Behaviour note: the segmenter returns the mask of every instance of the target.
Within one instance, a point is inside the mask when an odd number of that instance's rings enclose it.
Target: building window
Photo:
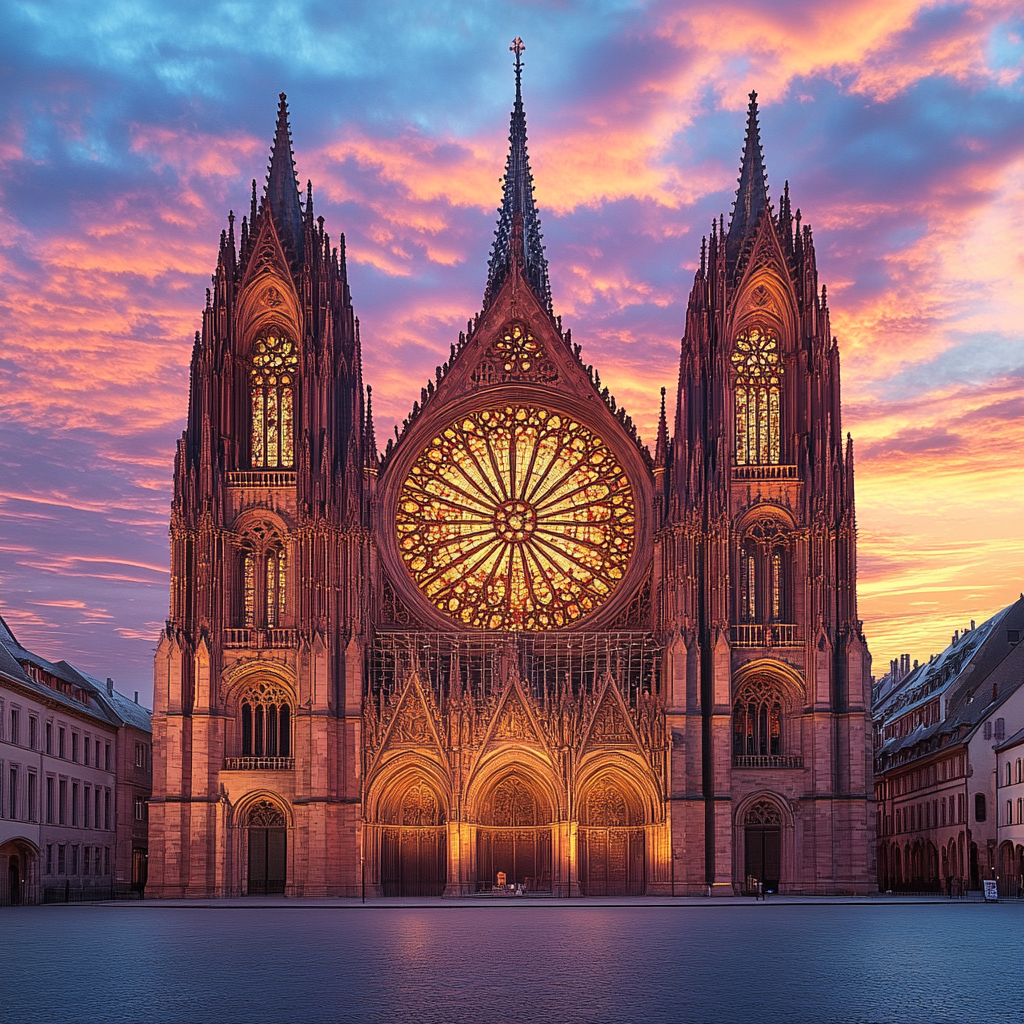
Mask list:
[[[1012,801],[1008,800],[1006,803],[1005,825],[1013,825],[1013,808]]]
[[[75,732],[72,732],[71,742],[72,756],[72,762],[77,763],[79,759],[79,734]]]
[[[47,777],[46,782],[46,822],[50,824],[54,823],[55,817],[55,781],[53,777]]]
[[[284,689],[272,682],[262,681],[251,686],[241,697],[242,757],[290,757],[290,722],[291,714],[290,701]]]
[[[97,768],[100,766],[100,760],[101,742],[98,738],[95,742],[95,758],[94,763]]]
[[[258,523],[247,529],[242,540],[243,616],[245,627],[274,628],[285,624],[288,565],[287,553],[283,537],[273,524]]]
[[[10,743],[17,745],[20,743],[20,713],[18,709],[11,709],[10,714]]]
[[[983,729],[983,733],[984,739],[988,740],[992,738],[993,731],[992,722],[990,721],[985,721]]]
[[[738,621],[751,623],[784,622],[789,618],[788,583],[787,577],[790,554],[788,529],[782,522],[771,516],[756,519],[747,529],[742,539],[739,555],[738,594]]]
[[[295,343],[287,338],[268,334],[254,342],[250,376],[251,398],[251,460],[253,468],[291,468],[294,463],[294,389],[298,360]]]
[[[97,845],[94,852],[94,874],[98,876],[101,874],[101,848]]]
[[[84,875],[90,875],[90,858],[91,848],[88,846],[84,846],[82,856],[82,866]]]
[[[37,733],[38,731],[38,720],[34,717],[29,717],[29,747],[34,750],[37,749],[38,739]]]
[[[66,758],[66,732],[64,727],[60,727],[58,730],[58,757],[62,759]]]
[[[104,827],[107,831],[111,829],[111,815],[110,792],[105,790],[104,795]]]
[[[53,874],[53,844],[46,844],[46,850],[45,873],[49,875]]]
[[[740,619],[745,622],[755,622],[757,615],[757,604],[756,597],[757,583],[756,558],[753,551],[745,548],[740,553]]]
[[[1005,782],[1004,784],[1008,786],[1011,785],[1011,764],[1008,760],[1005,765]]]
[[[104,744],[104,769],[109,772],[111,769],[111,747],[109,743]]]
[[[37,775],[33,772],[28,772],[27,794],[28,812],[27,817],[28,821],[33,822],[37,821]]]
[[[110,876],[110,847],[104,847],[104,875]]]
[[[981,793],[975,794],[975,820],[980,823],[986,821],[986,803],[985,794]]]
[[[1018,758],[1015,763],[1015,781],[1019,784],[1022,780],[1022,759]]]
[[[87,766],[89,765],[90,745],[90,739],[88,735],[85,735],[83,742],[83,763]]]
[[[94,796],[94,828],[101,828],[101,791],[97,786]]]
[[[144,769],[146,764],[146,749],[144,744],[140,743],[135,743],[135,767]]]
[[[136,821],[141,821],[145,820],[145,801],[140,795],[134,795],[134,816]]]
[[[782,704],[781,697],[768,678],[755,677],[744,684],[738,693],[733,712],[733,726],[734,736],[733,753],[738,756],[751,755],[778,755],[782,753]]]
[[[779,342],[774,333],[762,327],[752,327],[737,336],[730,361],[736,374],[735,393],[735,457],[737,465],[757,465],[778,464],[781,460],[781,385],[783,370]]]
[[[83,812],[83,825],[86,829],[90,827],[91,793],[91,787],[86,785],[84,789]]]
[[[59,802],[58,811],[60,824],[66,824],[67,818],[67,781],[62,779],[59,783]]]
[[[18,784],[18,772],[16,768],[11,768],[9,774],[9,792],[8,797],[9,819],[16,820],[18,816],[17,794]]]
[[[71,826],[77,826],[78,824],[79,783],[73,781],[71,789]]]
[[[53,731],[51,722],[45,722],[45,751],[48,755],[52,755],[53,751],[52,736]]]
[[[771,556],[771,617],[773,621],[778,622],[784,621],[784,607],[783,596],[785,591],[783,578],[784,568],[784,558],[781,551],[775,550]]]
[[[66,875],[66,844],[58,844],[58,875]]]
[[[1005,719],[1001,717],[995,720],[994,731],[994,738],[998,741],[1005,739]]]
[[[73,877],[79,874],[79,848],[78,844],[73,844],[71,847],[71,858],[70,873]]]

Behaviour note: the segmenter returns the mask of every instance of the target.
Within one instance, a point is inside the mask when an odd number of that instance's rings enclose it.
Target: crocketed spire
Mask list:
[[[268,173],[265,195],[265,200],[272,212],[282,245],[297,259],[302,259],[303,233],[302,212],[293,156],[286,95],[281,92],[276,130]]]
[[[739,185],[726,240],[726,255],[729,262],[734,262],[744,242],[753,231],[762,213],[768,204],[766,176],[759,134],[757,95],[753,90],[749,95],[749,101],[745,148],[740,168]]]
[[[503,201],[489,264],[488,282],[484,298],[484,309],[488,307],[499,291],[513,263],[513,244],[520,243],[523,274],[541,304],[548,312],[552,312],[550,288],[539,220],[533,198],[533,179],[528,160],[526,120],[521,93],[521,54],[526,48],[518,36],[509,47],[515,55],[516,96],[511,115],[509,142],[510,146],[504,179]],[[517,215],[522,219],[521,233],[512,229]]]

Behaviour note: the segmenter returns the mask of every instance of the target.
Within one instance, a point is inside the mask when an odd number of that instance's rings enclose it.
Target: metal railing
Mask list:
[[[732,473],[734,479],[764,480],[783,479],[798,479],[798,467],[794,465],[734,465]]]
[[[254,470],[250,471],[231,471],[227,473],[227,486],[232,487],[250,487],[254,488],[269,487],[294,487],[296,483],[296,472],[284,470]]]
[[[295,766],[295,757],[254,757],[225,757],[224,770],[233,771],[252,771],[271,770],[275,771],[294,770]]]
[[[802,769],[804,765],[804,759],[802,755],[734,755],[732,761],[733,768],[767,769]]]
[[[793,646],[802,643],[797,625],[790,623],[773,623],[768,625],[746,623],[732,625],[732,644],[738,647],[760,647]]]

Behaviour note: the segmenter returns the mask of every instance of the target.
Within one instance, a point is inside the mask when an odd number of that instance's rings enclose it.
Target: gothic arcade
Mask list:
[[[736,206],[704,242],[687,310],[672,430],[663,407],[653,454],[554,312],[528,162],[519,47],[504,194],[482,307],[381,455],[377,448],[341,240],[332,245],[308,188],[301,203],[283,95],[265,191],[236,230],[231,216],[193,354],[189,420],[175,459],[170,616],[157,653],[149,893],[166,896],[281,892],[304,895],[457,895],[516,885],[561,896],[743,891],[757,882],[791,892],[869,891],[873,879],[868,656],[857,615],[852,448],[840,433],[839,354],[817,277],[812,237],[784,191],[777,215],[769,203],[753,94]]]

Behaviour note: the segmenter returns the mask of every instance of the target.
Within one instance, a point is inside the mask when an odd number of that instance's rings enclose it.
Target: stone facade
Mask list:
[[[561,896],[742,891],[756,880],[789,892],[861,892],[873,886],[874,817],[871,772],[869,657],[857,617],[852,448],[840,432],[839,363],[810,235],[784,192],[778,214],[769,206],[753,96],[736,209],[705,241],[687,310],[673,429],[663,408],[653,453],[554,313],[527,155],[518,61],[504,197],[482,308],[379,455],[341,243],[335,248],[295,180],[284,96],[263,201],[253,200],[237,244],[231,218],[194,351],[188,424],[177,451],[171,524],[172,608],[156,656],[150,894],[168,896],[282,892],[297,895],[455,895],[520,886]]]

